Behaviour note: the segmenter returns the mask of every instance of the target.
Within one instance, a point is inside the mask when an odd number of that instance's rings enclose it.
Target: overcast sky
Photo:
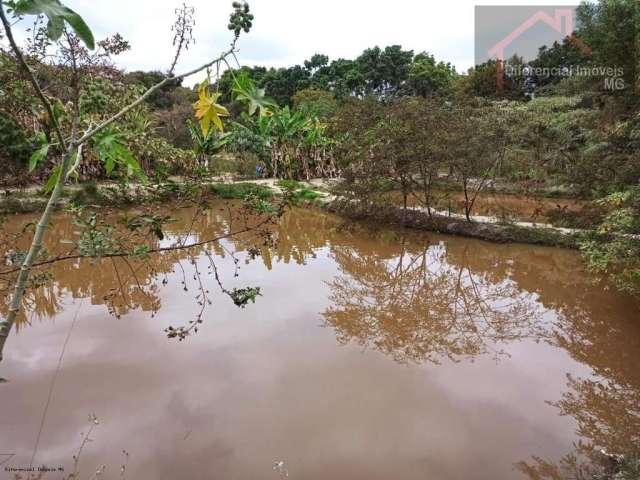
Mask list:
[[[241,63],[246,65],[287,66],[303,62],[315,53],[323,53],[332,58],[355,58],[363,49],[377,45],[381,47],[396,44],[417,51],[427,51],[435,55],[437,59],[452,62],[461,73],[474,64],[474,7],[479,2],[471,0],[351,0],[329,0],[317,1],[293,0],[249,0],[255,18],[253,30],[239,42]],[[65,0],[64,3],[82,15],[92,28],[98,39],[119,32],[131,43],[132,49],[118,58],[118,65],[126,70],[155,69],[166,70],[172,57],[170,28],[174,18],[174,10],[183,0]],[[178,71],[201,64],[228,46],[231,36],[226,27],[231,9],[231,0],[187,0],[196,10],[195,43],[182,59]],[[524,5],[534,3],[540,5],[552,5],[557,3],[550,0],[492,0],[489,4]],[[575,0],[561,2],[566,5],[577,4]]]

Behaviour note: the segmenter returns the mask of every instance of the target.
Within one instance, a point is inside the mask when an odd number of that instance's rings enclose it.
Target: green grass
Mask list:
[[[243,199],[250,195],[254,196],[261,199],[270,199],[273,195],[273,190],[267,186],[248,183],[240,183],[228,184],[221,183],[209,185],[209,192],[223,199]]]
[[[309,201],[313,201],[321,197],[321,194],[317,192],[306,187],[304,187],[299,189],[295,192],[293,197],[295,201],[302,201],[304,202]]]
[[[321,197],[321,194],[313,189],[298,181],[294,180],[283,179],[277,182],[277,186],[286,191],[291,192],[294,203],[311,202]]]
[[[277,182],[277,186],[285,190],[295,190],[303,188],[303,185],[299,182],[295,180],[282,179]]]

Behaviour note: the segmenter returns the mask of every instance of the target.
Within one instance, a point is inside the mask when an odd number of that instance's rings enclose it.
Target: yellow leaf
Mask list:
[[[209,94],[208,89],[209,83],[207,79],[200,85],[198,93],[199,99],[194,105],[195,114],[200,123],[203,134],[206,138],[208,134],[212,123],[220,132],[224,132],[224,126],[222,122],[221,117],[230,115],[228,111],[224,106],[217,104],[217,102],[222,93]]]

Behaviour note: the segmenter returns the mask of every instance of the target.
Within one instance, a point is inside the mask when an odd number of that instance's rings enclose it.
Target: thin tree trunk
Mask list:
[[[277,179],[278,177],[278,171],[279,155],[280,155],[278,147],[275,144],[272,148],[272,161],[273,177]]]
[[[61,197],[73,154],[73,146],[75,142],[77,126],[74,126],[72,138],[62,163],[60,174],[44,211],[36,227],[33,239],[29,251],[22,264],[17,280],[6,321],[0,323],[0,362],[3,358],[3,350],[17,317],[22,305],[22,301],[32,267],[38,256],[42,248],[44,235],[49,225],[50,219],[58,201]]]
[[[403,205],[402,224],[406,226],[406,219],[408,203],[408,186],[407,182],[403,180],[401,184],[402,185]]]
[[[463,180],[463,185],[465,200],[464,208],[465,210],[465,215],[468,222],[471,222],[470,213],[471,210],[470,205],[468,193],[468,183],[466,179]]]
[[[431,200],[432,171],[427,172],[425,168],[421,166],[421,174],[423,182],[423,191],[425,204],[427,208],[428,215],[432,217]]]

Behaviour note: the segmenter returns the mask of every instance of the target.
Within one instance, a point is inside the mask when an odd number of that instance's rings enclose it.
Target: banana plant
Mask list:
[[[322,157],[321,150],[328,144],[325,133],[326,126],[303,110],[292,111],[289,107],[273,109],[270,116],[250,116],[245,112],[241,117],[241,123],[236,124],[238,128],[249,130],[253,134],[263,140],[265,147],[271,151],[271,155],[269,168],[275,177],[283,176],[288,178],[303,177],[309,179],[312,175],[312,164],[319,163],[317,159]]]
[[[300,111],[292,112],[287,105],[285,107],[274,112],[272,119],[273,124],[272,143],[272,158],[274,175],[278,176],[279,173],[288,178],[295,178],[299,166],[297,160],[299,156],[299,147],[307,129],[310,121],[304,112]],[[308,169],[306,163],[303,166],[307,177]]]
[[[206,135],[204,133],[195,123],[188,119],[187,125],[194,147],[194,152],[199,163],[201,164],[205,164],[208,156],[216,154],[226,146],[230,138],[231,133],[223,133],[213,129],[209,129]]]
[[[311,147],[324,146],[330,143],[326,134],[326,125],[322,123],[317,119],[314,118],[307,129],[305,135],[303,142],[306,146]]]
[[[285,142],[298,138],[302,138],[310,126],[311,120],[304,112],[299,110],[294,112],[291,111],[287,105],[273,114],[273,128],[274,134],[278,141]]]
[[[319,163],[318,159],[323,156],[320,152],[327,144],[325,133],[325,126],[321,124],[315,116],[303,109],[293,111],[287,106],[279,108],[276,103],[265,96],[265,90],[257,88],[248,73],[243,71],[236,75],[233,91],[235,100],[248,104],[248,111],[242,114],[241,122],[235,125],[250,131],[259,138],[263,139],[265,146],[271,150],[270,170],[275,177],[284,176],[288,178],[303,176],[310,180],[312,173],[312,163]],[[254,117],[255,112],[259,114]]]
[[[273,116],[259,116],[255,117],[249,116],[246,112],[242,112],[240,119],[240,122],[236,122],[235,126],[239,128],[246,129],[252,132],[252,133],[265,140],[265,144],[269,146],[271,145],[271,138],[273,134],[273,124],[274,126]]]

